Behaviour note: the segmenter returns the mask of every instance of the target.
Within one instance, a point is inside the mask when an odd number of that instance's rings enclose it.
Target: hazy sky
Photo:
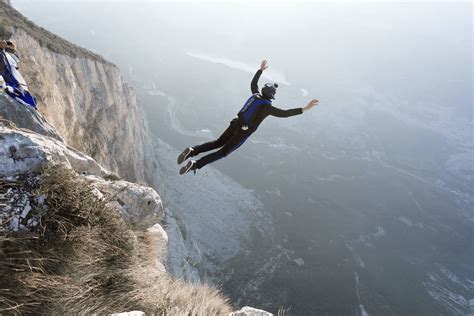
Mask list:
[[[183,8],[180,4],[160,4],[163,0],[116,1],[102,0],[102,5],[96,6],[97,0],[83,7],[66,6],[79,0],[63,0],[64,6],[51,6],[51,1],[25,0],[12,0],[20,8],[35,8],[26,14],[37,23],[81,45],[94,50],[116,63],[123,63],[127,72],[130,68],[122,49],[124,38],[135,47],[140,59],[147,60],[146,68],[151,72],[161,73],[158,78],[167,78],[160,85],[181,86],[191,78],[185,72],[206,73],[199,79],[211,81],[220,74],[226,82],[246,80],[264,57],[270,62],[267,79],[291,86],[281,88],[280,99],[284,104],[298,104],[306,100],[289,100],[302,95],[328,100],[330,89],[341,91],[343,85],[360,92],[367,86],[376,86],[380,93],[402,99],[393,103],[400,104],[404,101],[445,104],[460,110],[458,116],[465,116],[471,106],[472,20],[470,2],[454,4],[450,1],[438,1],[431,5],[410,2],[403,5],[393,4],[393,0],[371,1],[348,0],[349,4],[329,4],[335,1],[314,1],[320,4],[302,4],[303,0],[267,5],[268,0],[254,0],[251,5],[230,4],[231,0],[223,0],[216,4],[204,4],[210,1],[182,0],[191,3]],[[210,69],[221,70],[212,75]],[[354,83],[364,83],[363,88]],[[337,104],[342,99],[338,95]]]

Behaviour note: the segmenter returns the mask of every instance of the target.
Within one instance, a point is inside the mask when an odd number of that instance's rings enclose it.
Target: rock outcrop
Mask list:
[[[37,196],[32,189],[40,180],[37,176],[31,175],[22,175],[6,178],[0,177],[0,233],[22,230],[22,229],[33,230],[39,222],[44,208],[44,195]]]
[[[82,174],[94,174],[102,177],[106,177],[111,173],[106,170],[90,157],[66,145],[59,140],[50,136],[39,134],[27,129],[24,124],[19,127],[7,120],[0,121],[0,177],[7,177],[28,172],[37,168],[46,163],[61,164]],[[0,108],[15,106],[20,108],[19,104],[15,102],[12,104],[6,100],[6,96],[0,96]],[[37,130],[46,130],[48,135],[51,132],[47,129],[50,125],[46,123],[45,128],[39,127],[34,128]],[[24,122],[32,122],[41,124],[42,119],[37,121],[24,119]],[[30,115],[29,110],[26,106],[23,106],[25,115]]]
[[[153,226],[157,223],[162,221],[164,217],[163,205],[160,197],[154,189],[125,181],[119,180],[112,181],[103,179],[95,176],[89,176],[87,177],[100,192],[106,196],[107,200],[110,200],[109,205],[119,211],[123,217],[136,226],[144,229],[153,227],[152,230],[158,232],[164,236],[167,235],[161,227]]]
[[[161,227],[157,227],[164,217],[164,209],[161,199],[154,189],[137,184],[121,180],[114,180],[115,176],[104,168],[91,157],[63,143],[60,137],[53,127],[46,121],[42,115],[29,107],[20,104],[4,95],[0,95],[0,113],[4,113],[4,118],[0,123],[0,179],[14,179],[19,176],[31,174],[35,170],[47,164],[62,165],[77,172],[95,187],[100,198],[106,197],[112,207],[118,210],[122,216],[137,227],[146,228],[153,227],[153,231],[163,235],[163,239],[167,240],[166,234]],[[10,112],[15,122],[8,121]],[[22,205],[26,205],[26,201]]]
[[[63,139],[57,132],[53,126],[47,122],[41,114],[31,107],[27,107],[21,108],[17,104],[13,99],[2,96],[0,100],[1,105],[0,108],[0,120],[6,119],[17,126],[29,126],[31,131],[44,135],[49,136],[58,140],[63,141]]]
[[[264,310],[256,309],[251,307],[245,306],[247,307],[243,307],[241,310],[231,313],[230,316],[273,316],[273,314],[265,311]]]

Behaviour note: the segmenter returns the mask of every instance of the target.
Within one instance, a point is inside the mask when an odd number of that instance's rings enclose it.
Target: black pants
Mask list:
[[[196,161],[196,165],[195,168],[200,169],[206,165],[213,162],[226,156],[236,149],[241,146],[250,135],[251,133],[247,131],[242,130],[240,122],[236,119],[235,119],[230,122],[229,127],[224,131],[220,137],[216,140],[201,144],[194,147],[193,156],[197,155],[204,152],[219,148],[219,150],[205,156]]]

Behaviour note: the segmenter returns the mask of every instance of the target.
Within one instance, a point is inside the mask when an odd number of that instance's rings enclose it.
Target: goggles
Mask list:
[[[269,87],[278,88],[278,84],[276,83],[267,83],[266,82],[265,87]]]

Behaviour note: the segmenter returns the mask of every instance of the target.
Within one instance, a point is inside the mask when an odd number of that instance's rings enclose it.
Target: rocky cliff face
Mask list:
[[[75,45],[34,24],[9,5],[0,2],[0,37],[12,39],[16,43],[21,60],[20,69],[39,102],[39,110],[55,128],[68,144],[88,154],[108,169],[118,174],[129,181],[152,182],[152,177],[147,177],[144,170],[148,170],[145,149],[150,147],[146,128],[147,124],[134,92],[123,80],[117,67],[100,56]]]
[[[30,88],[35,94],[39,100],[39,109],[64,138],[68,144],[90,155],[107,168],[128,180],[146,182],[145,170],[147,170],[145,152],[147,135],[145,119],[140,109],[134,92],[123,80],[118,69],[113,65],[82,57],[73,57],[59,54],[45,49],[34,39],[23,30],[16,30],[13,34],[12,38],[17,44],[22,60],[22,72],[29,81]]]
[[[212,168],[203,169],[197,176],[178,177],[176,161],[177,151],[158,139],[152,139],[145,116],[132,89],[124,82],[117,67],[94,54],[72,44],[32,23],[11,7],[0,2],[0,16],[2,20],[0,35],[10,37],[16,41],[22,62],[20,69],[30,86],[30,90],[39,100],[39,110],[57,131],[51,130],[51,125],[43,124],[35,131],[63,141],[69,146],[87,154],[105,168],[129,181],[145,183],[158,191],[166,206],[165,227],[169,235],[168,262],[170,272],[176,276],[195,281],[208,278],[223,263],[240,252],[242,242],[253,228],[261,229],[264,220],[259,213],[263,205],[251,192]],[[21,114],[17,123],[32,126],[27,122],[21,122]]]

